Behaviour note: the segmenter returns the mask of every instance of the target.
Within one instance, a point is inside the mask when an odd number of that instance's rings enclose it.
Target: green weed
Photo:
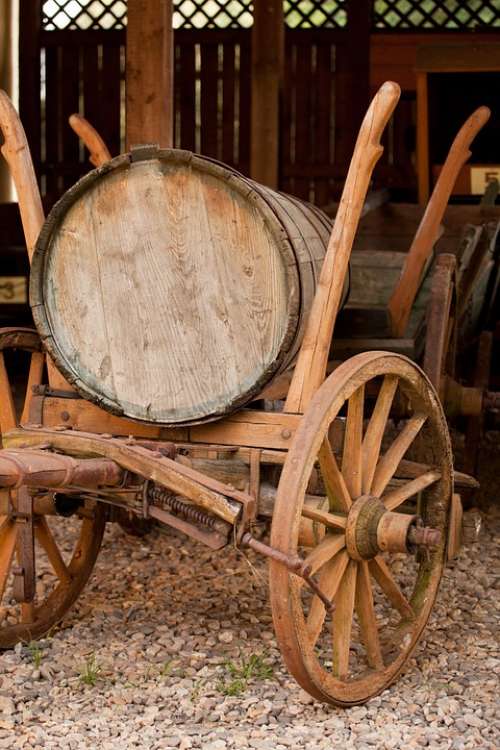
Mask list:
[[[160,675],[163,677],[167,677],[171,675],[174,668],[174,661],[175,660],[171,659],[164,662],[160,669]]]
[[[36,669],[39,669],[43,658],[43,651],[37,643],[31,640],[26,646],[30,654],[33,663]]]
[[[201,691],[203,687],[207,681],[207,678],[200,678],[194,681],[190,696],[192,702],[197,703],[200,697]]]
[[[242,659],[239,664],[232,661],[227,661],[224,666],[226,671],[224,678],[218,682],[217,688],[223,694],[229,696],[234,696],[241,695],[246,689],[250,680],[265,680],[273,678],[273,668],[265,662],[265,657],[261,654],[251,654],[248,659]]]
[[[160,668],[159,673],[161,677],[167,678],[172,676],[178,679],[181,679],[185,677],[185,669],[180,666],[178,661],[174,659],[170,659],[165,661]]]
[[[91,687],[95,686],[102,670],[101,666],[97,662],[95,654],[91,654],[87,659],[85,663],[81,668],[79,674],[80,681],[84,684]]]

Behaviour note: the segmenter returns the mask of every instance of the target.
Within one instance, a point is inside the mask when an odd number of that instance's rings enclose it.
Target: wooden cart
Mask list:
[[[491,115],[487,107],[481,107],[470,116],[457,134],[425,212],[418,204],[387,204],[388,191],[379,191],[365,201],[350,261],[348,300],[339,312],[328,371],[332,370],[337,362],[364,351],[379,349],[404,354],[421,365],[440,395],[447,417],[465,416],[478,428],[487,411],[497,409],[500,403],[498,395],[488,391],[488,374],[491,363],[492,336],[485,326],[491,327],[491,312],[496,289],[500,283],[500,207],[494,206],[499,184],[490,184],[479,206],[447,205],[460,172],[470,155],[469,146]],[[100,167],[112,158],[102,138],[84,117],[75,113],[69,119],[70,125],[88,149],[90,163]],[[293,372],[293,365],[262,394],[269,399],[286,399]],[[468,430],[468,471],[474,472],[479,442],[475,430]],[[471,357],[478,363],[470,369]],[[335,217],[335,207],[328,212]],[[456,363],[460,352],[461,365]]]
[[[3,449],[0,453],[0,593],[2,597],[0,647],[41,636],[60,620],[84,587],[96,560],[106,521],[125,513],[171,525],[216,550],[232,543],[268,557],[271,606],[277,639],[286,664],[301,686],[319,700],[344,706],[362,703],[390,685],[403,669],[430,616],[445,563],[453,484],[474,485],[474,479],[454,474],[448,428],[436,390],[419,366],[398,353],[367,351],[346,360],[326,376],[333,329],[344,294],[349,257],[372,171],[381,154],[380,137],[399,97],[399,86],[387,82],[377,93],[363,121],[324,259],[319,246],[325,223],[315,211],[308,212],[206,160],[172,151],[137,150],[112,160],[82,180],[57,204],[45,223],[24,133],[4,97],[0,117],[5,139],[3,149],[17,185],[28,250],[32,257],[31,304],[44,352],[30,334],[21,332],[15,343],[32,351],[30,382],[20,428],[12,398],[3,398],[1,414]],[[295,359],[296,363],[282,412],[247,407]],[[60,546],[50,524],[62,517],[76,540],[72,551]],[[269,543],[260,539],[261,522],[272,518]],[[0,354],[0,389],[9,393],[7,374]],[[297,232],[293,242],[288,227],[293,213]],[[169,231],[175,234],[167,255],[163,248]],[[306,291],[316,288],[309,304]],[[209,219],[210,234],[201,232]],[[217,266],[219,251],[226,263]]]

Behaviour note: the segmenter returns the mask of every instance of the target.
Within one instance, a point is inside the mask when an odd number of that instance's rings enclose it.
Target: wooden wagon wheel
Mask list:
[[[0,518],[0,648],[8,648],[20,641],[28,642],[42,636],[60,621],[79,596],[90,576],[100,548],[105,526],[105,507],[99,502],[79,509],[72,518],[57,518],[54,514],[54,507],[65,513],[71,506],[71,498],[45,498],[46,502],[39,502],[41,510],[27,520],[19,513],[20,499],[27,490],[20,490],[9,497],[7,492],[0,493],[3,514]],[[31,594],[23,590],[22,571],[19,566],[20,544],[31,546],[34,572],[34,590]],[[49,513],[42,513],[44,504]]]
[[[41,343],[37,332],[33,328],[17,327],[0,328],[0,425],[1,431],[6,432],[19,424],[20,419],[27,417],[32,386],[41,382],[44,363],[44,356],[41,352]],[[24,405],[22,418],[16,406],[12,385],[5,365],[4,352],[9,349],[31,352],[33,365],[30,369],[30,373],[24,397]]]
[[[34,503],[34,514],[24,515],[26,502],[31,509],[31,500],[27,497],[26,488],[11,492],[0,490],[0,648],[8,648],[20,641],[28,641],[40,637],[58,623],[80,594],[91,573],[101,545],[105,524],[105,508],[99,504],[77,510],[71,519],[56,514],[68,515],[78,503],[64,497],[48,496]],[[44,357],[37,332],[31,328],[0,328],[0,424],[4,432],[19,424],[19,410],[16,406],[12,387],[4,360],[4,350],[13,349],[31,352],[35,364],[31,366],[23,415],[26,411],[32,385],[41,381]],[[20,569],[21,544],[31,552],[27,555],[33,569],[29,577],[34,583],[34,592],[25,591],[24,578]]]
[[[405,357],[381,352],[370,352],[348,359],[327,379],[314,396],[296,434],[284,466],[278,490],[271,531],[271,545],[292,556],[300,554],[299,531],[304,515],[325,526],[325,537],[312,549],[305,550],[305,564],[333,606],[328,613],[320,598],[298,577],[278,562],[270,562],[270,594],[276,633],[286,664],[301,686],[319,700],[345,706],[361,703],[385,689],[395,680],[416,645],[431,611],[445,562],[445,534],[452,491],[451,451],[445,418],[436,394],[423,372]],[[432,464],[402,481],[396,477],[406,474],[399,464],[419,433],[432,449]],[[304,505],[304,497],[316,468],[320,471],[330,504],[330,512],[315,511]],[[408,400],[411,415],[397,436],[386,434],[395,429],[388,416],[397,390]],[[342,460],[339,468],[332,449],[328,430],[346,404],[346,413]],[[395,512],[406,500],[420,493],[418,509],[424,523],[436,531],[419,527],[419,519],[409,513]],[[436,546],[423,550],[415,557],[409,553],[429,534]],[[364,393],[379,388],[371,416],[367,413]],[[365,431],[363,422],[369,417]]]

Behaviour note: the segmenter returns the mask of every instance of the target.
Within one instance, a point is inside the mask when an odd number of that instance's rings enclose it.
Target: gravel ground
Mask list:
[[[234,551],[213,553],[175,533],[153,533],[142,539],[128,537],[115,525],[108,530],[94,576],[60,630],[35,645],[21,646],[0,656],[0,748],[97,748],[104,750],[134,748],[202,748],[206,750],[247,747],[262,750],[344,747],[362,750],[419,747],[492,750],[500,746],[500,727],[497,716],[499,657],[497,647],[500,514],[498,510],[489,514],[479,543],[463,551],[446,572],[431,623],[405,675],[392,688],[362,707],[345,710],[315,704],[285,672],[275,645],[267,596],[266,565],[254,557],[251,561]]]

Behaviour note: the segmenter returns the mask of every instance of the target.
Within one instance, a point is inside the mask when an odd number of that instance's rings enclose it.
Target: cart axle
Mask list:
[[[438,529],[434,529],[430,527],[420,526],[411,526],[407,536],[407,541],[409,545],[414,546],[435,547],[439,546],[442,537],[441,533]]]

